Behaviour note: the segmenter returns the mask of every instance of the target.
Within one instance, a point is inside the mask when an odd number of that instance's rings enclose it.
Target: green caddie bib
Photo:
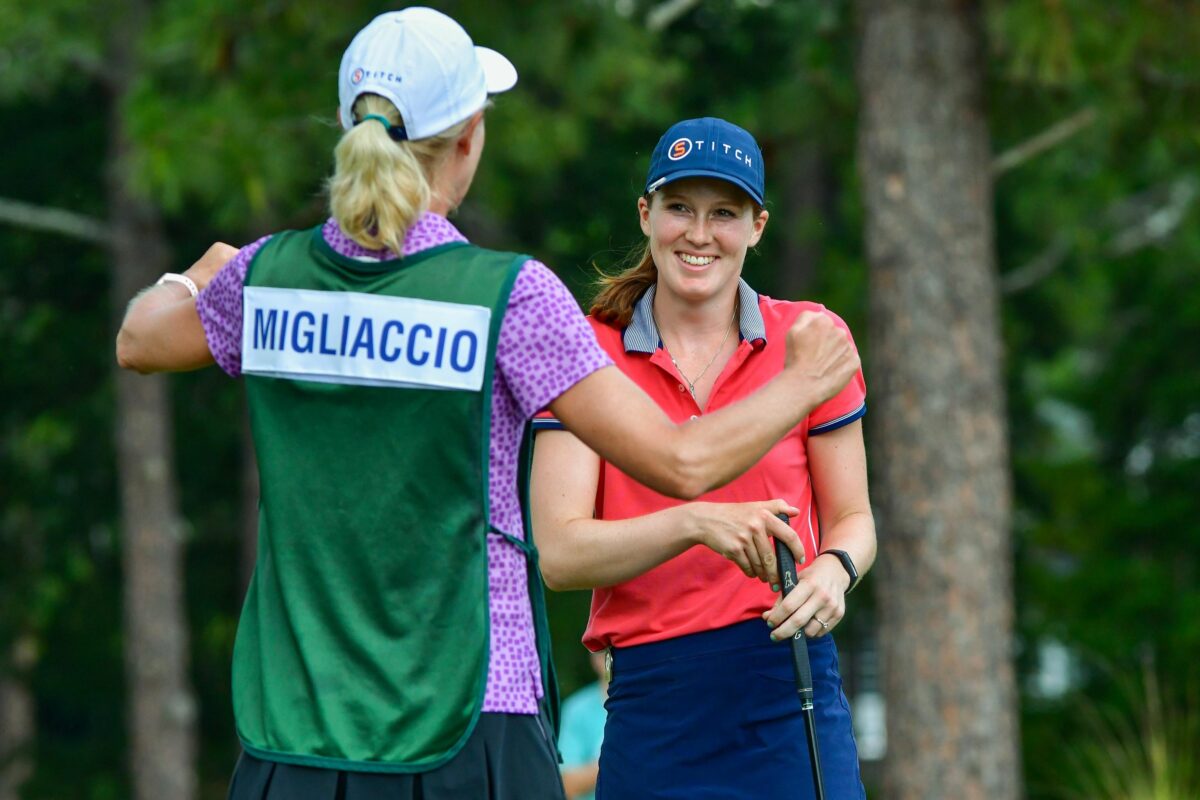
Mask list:
[[[239,625],[232,668],[235,720],[244,748],[259,758],[327,768],[389,772],[428,771],[448,761],[463,746],[479,715],[488,671],[489,631],[487,562],[489,430],[496,341],[513,282],[527,256],[488,251],[465,244],[445,244],[393,262],[363,262],[334,253],[317,229],[272,236],[250,264],[244,291],[243,366],[261,482],[258,559]]]

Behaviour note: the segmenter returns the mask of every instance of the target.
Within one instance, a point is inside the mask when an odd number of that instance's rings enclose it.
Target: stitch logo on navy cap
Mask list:
[[[645,192],[650,194],[667,184],[681,179],[707,177],[731,183],[745,191],[757,204],[762,205],[764,192],[764,171],[761,150],[751,134],[738,126],[718,118],[708,117],[677,122],[661,137],[651,157]]]

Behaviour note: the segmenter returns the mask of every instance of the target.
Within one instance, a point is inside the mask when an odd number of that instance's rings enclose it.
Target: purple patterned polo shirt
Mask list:
[[[497,341],[492,400],[489,490],[492,526],[522,538],[523,524],[517,492],[518,453],[524,423],[578,381],[612,362],[597,343],[576,302],[561,281],[542,263],[532,260],[525,262],[514,284]],[[534,714],[543,692],[527,583],[525,555],[498,535],[487,535],[491,632],[489,673],[482,711]],[[211,352],[222,369],[235,378],[241,375],[242,291],[249,262],[270,236],[242,248],[199,295],[197,306]],[[425,212],[407,232],[402,256],[447,243],[467,241],[446,218]],[[396,257],[388,251],[369,251],[345,235],[333,218],[325,223],[322,232],[329,245],[343,256],[368,260],[388,260]]]

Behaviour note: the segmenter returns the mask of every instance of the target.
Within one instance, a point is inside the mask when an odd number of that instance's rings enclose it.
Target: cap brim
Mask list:
[[[692,169],[668,174],[661,178],[661,183],[652,191],[661,191],[664,187],[681,179],[699,177],[705,177],[723,181],[736,186],[746,192],[748,196],[760,206],[764,205],[764,199],[745,182],[736,177],[715,170]]]
[[[518,77],[515,67],[505,56],[494,50],[476,45],[475,49],[477,57],[484,71],[487,93],[492,95],[508,91],[516,84]]]

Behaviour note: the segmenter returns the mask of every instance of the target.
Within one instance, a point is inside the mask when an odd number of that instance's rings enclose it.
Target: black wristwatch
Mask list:
[[[841,563],[843,567],[849,575],[850,580],[847,588],[844,594],[849,594],[855,587],[859,581],[859,575],[851,558],[848,553],[842,550],[832,549],[822,551],[821,555],[828,554],[835,556]]]

